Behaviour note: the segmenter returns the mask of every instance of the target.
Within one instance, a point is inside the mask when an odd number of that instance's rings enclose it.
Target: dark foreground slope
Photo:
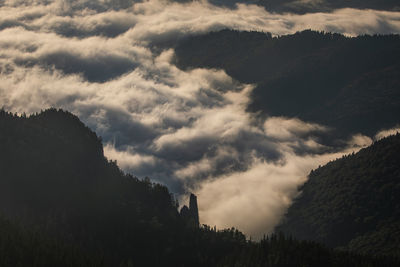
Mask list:
[[[216,230],[206,226],[197,227],[189,220],[178,213],[176,201],[165,186],[152,183],[147,179],[141,180],[123,173],[114,162],[109,161],[104,157],[101,140],[74,115],[60,110],[51,109],[28,117],[14,115],[0,110],[0,266],[185,266],[189,267],[204,266],[372,266],[398,266],[400,262],[392,258],[379,258],[335,251],[313,242],[301,242],[279,236],[272,236],[259,242],[248,242],[243,234],[236,229]]]
[[[189,38],[179,43],[176,48],[176,65],[184,69],[198,67],[223,69],[234,78],[242,82],[258,84],[252,94],[248,110],[254,112],[260,111],[265,115],[296,117],[308,121],[312,121],[330,126],[337,129],[339,133],[344,135],[357,132],[371,135],[383,128],[389,128],[399,123],[400,113],[400,35],[376,36],[361,36],[354,38],[348,38],[342,35],[309,31],[274,38],[267,34],[256,32],[241,32],[229,30],[223,30]]]
[[[74,266],[78,267],[93,266],[101,266],[103,265],[101,257],[87,253],[83,253],[79,248],[71,244],[62,243],[58,240],[44,235],[40,232],[25,228],[17,224],[0,217],[0,266],[5,267],[27,266],[34,267],[56,267],[70,267]]]
[[[399,266],[400,262],[398,258],[394,257],[382,256],[363,255],[350,252],[328,249],[315,242],[309,241],[299,241],[292,238],[288,238],[281,234],[268,236],[257,243],[248,243],[246,247],[242,248],[223,258],[218,266],[227,267],[235,266],[252,267],[298,267],[302,266],[317,267],[342,267],[367,266],[392,267]]]
[[[179,266],[178,263],[187,266],[205,266],[217,261],[223,255],[233,248],[245,242],[245,236],[236,230],[215,231],[207,228],[195,228],[179,215],[175,199],[165,186],[151,183],[149,179],[141,180],[123,173],[115,163],[104,158],[101,140],[74,115],[60,110],[51,109],[28,117],[19,117],[0,110],[0,214],[10,221],[52,240],[56,240],[57,246],[73,247],[85,255],[96,255],[96,262],[100,262],[106,266],[117,266],[121,263],[131,262],[138,266]],[[21,245],[20,250],[27,252],[26,246]],[[30,253],[26,253],[26,257],[31,260]],[[72,266],[80,265],[75,262]]]
[[[339,247],[364,253],[373,254],[387,254],[400,256],[400,153],[400,134],[379,141],[355,154],[343,157],[311,172],[308,180],[301,188],[302,193],[289,209],[285,220],[277,229],[291,234],[296,238],[318,241],[333,247]]]

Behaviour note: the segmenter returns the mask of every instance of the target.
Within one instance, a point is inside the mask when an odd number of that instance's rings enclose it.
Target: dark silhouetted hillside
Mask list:
[[[198,226],[198,211],[196,197],[192,195],[187,216],[178,213],[177,202],[166,187],[152,182],[147,178],[142,180],[122,172],[115,163],[104,158],[101,140],[75,116],[62,110],[51,109],[29,116],[19,116],[0,110],[0,266],[188,266],[300,266],[380,266],[396,266],[400,262],[393,258],[380,258],[336,251],[312,242],[302,242],[280,236],[273,235],[259,242],[247,241],[244,235],[236,229],[217,230],[206,225]]]
[[[98,254],[105,266],[117,266],[121,263],[131,263],[141,266],[175,266],[179,263],[185,266],[203,266],[216,261],[232,248],[245,242],[245,236],[236,230],[215,231],[211,229],[187,227],[187,222],[178,213],[176,200],[165,186],[151,183],[149,179],[142,180],[122,172],[114,161],[109,161],[104,157],[101,140],[75,116],[62,110],[51,109],[28,117],[14,115],[0,110],[0,214],[9,221],[17,223],[24,228],[31,229],[60,244],[76,248],[84,254]]]
[[[230,30],[223,30],[189,38],[180,42],[175,49],[176,53],[175,61],[178,67],[185,69],[199,67],[224,69],[228,74],[241,82],[258,84],[252,94],[248,110],[254,112],[261,111],[263,115],[288,116],[327,125],[337,129],[339,133],[344,135],[359,132],[372,135],[382,128],[390,128],[400,122],[400,35],[346,37],[340,34],[322,33],[308,30],[291,35],[277,37],[257,32],[242,32]]]
[[[252,266],[263,267],[280,267],[301,266],[318,267],[322,266],[327,267],[355,267],[357,266],[362,267],[366,266],[393,267],[398,266],[400,262],[396,257],[390,257],[366,255],[362,255],[345,251],[340,251],[327,248],[315,242],[309,241],[299,241],[280,233],[265,237],[259,242],[248,243],[247,247],[235,251],[223,259],[218,266],[224,267],[239,266],[244,266],[248,267]]]
[[[68,245],[55,239],[52,239],[40,232],[27,229],[15,223],[13,223],[3,218],[0,218],[0,266],[4,267],[27,266],[37,267],[70,266],[82,267],[87,266],[103,266],[102,258],[97,255],[91,255],[83,252],[78,248],[72,245]]]
[[[349,155],[329,163],[311,172],[308,181],[300,188],[302,193],[289,209],[283,223],[277,229],[291,235],[295,238],[310,240],[324,243],[332,247],[338,247],[371,255],[386,254],[399,256],[400,228],[400,134],[379,141],[355,154]]]
[[[308,1],[286,0],[258,0],[256,3],[265,7],[267,10],[275,12],[289,12],[298,13],[302,14],[310,12],[330,12],[336,9],[345,8],[368,9],[386,10],[391,11],[396,11],[400,9],[400,5],[398,1],[394,0],[326,0],[322,1],[314,0]]]
[[[400,5],[398,1],[394,0],[318,0],[300,1],[298,0],[209,0],[209,2],[215,5],[234,8],[237,3],[254,4],[265,7],[267,11],[275,13],[288,13],[286,12],[301,14],[317,12],[331,12],[336,9],[346,8],[365,9],[371,9],[392,11],[396,11],[400,10]],[[173,0],[177,2],[190,2],[190,0]]]

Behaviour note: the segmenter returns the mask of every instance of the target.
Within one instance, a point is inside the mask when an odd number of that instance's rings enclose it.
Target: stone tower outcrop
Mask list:
[[[196,224],[197,225],[199,225],[199,215],[197,201],[197,196],[193,194],[191,194],[190,197],[189,205],[189,209]]]
[[[191,193],[189,203],[189,207],[188,207],[185,205],[181,208],[180,213],[181,217],[189,223],[187,224],[197,227],[199,227],[199,215],[198,208],[197,199],[196,195],[192,194]]]

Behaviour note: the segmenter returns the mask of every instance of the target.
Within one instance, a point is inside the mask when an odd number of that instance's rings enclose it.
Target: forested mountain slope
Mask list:
[[[142,266],[175,266],[179,263],[185,266],[203,266],[215,262],[234,247],[244,243],[245,239],[244,235],[236,230],[215,231],[211,229],[195,227],[179,215],[176,200],[165,186],[151,183],[149,179],[140,180],[135,177],[123,173],[114,162],[108,160],[104,157],[101,140],[75,116],[62,110],[51,109],[28,117],[14,115],[1,110],[0,116],[0,214],[9,221],[44,236],[43,240],[55,240],[56,245],[76,248],[83,255],[100,255],[95,259],[106,266],[116,266],[129,262]],[[41,252],[52,254],[51,250]]]
[[[400,256],[399,244],[400,240],[400,134],[378,141],[355,154],[349,155],[329,163],[311,172],[308,181],[300,188],[301,194],[289,209],[283,223],[276,229],[292,235],[296,238],[318,241],[327,244],[332,247],[338,247],[369,254],[387,254]]]
[[[258,84],[252,94],[248,110],[254,112],[260,111],[265,115],[296,117],[308,121],[312,121],[330,126],[336,129],[343,135],[359,132],[371,135],[383,128],[390,128],[400,122],[400,35],[370,36],[362,36],[351,38],[338,34],[322,33],[309,30],[279,37],[271,37],[271,35],[257,32],[242,32],[230,30],[223,30],[189,38],[180,42],[175,49],[176,54],[175,61],[178,67],[185,69],[199,67],[224,69],[230,75],[241,82]]]
[[[0,266],[5,267],[25,266],[40,267],[48,266],[50,267],[57,266],[61,267],[66,266],[72,267],[73,266],[79,267],[90,266],[103,266],[102,258],[97,255],[92,255],[83,252],[77,247],[73,245],[59,242],[58,240],[50,238],[42,233],[31,229],[27,229],[18,224],[0,217]]]
[[[336,9],[343,8],[371,9],[385,10],[394,11],[399,10],[400,4],[395,0],[324,0],[320,1],[316,0],[307,1],[285,0],[259,0],[255,3],[266,7],[266,9],[275,12],[291,12],[296,13],[319,12],[328,12]]]
[[[50,109],[30,116],[19,116],[0,110],[0,266],[185,266],[189,267],[204,266],[344,266],[399,266],[399,260],[391,257],[376,257],[336,251],[314,242],[297,241],[280,235],[273,235],[258,242],[247,241],[244,235],[236,229],[217,230],[208,226],[196,226],[189,214],[197,209],[194,195],[185,216],[178,212],[176,201],[166,187],[152,183],[147,179],[142,180],[123,173],[114,162],[104,158],[101,140],[75,116],[62,110]]]
[[[398,11],[400,8],[400,4],[395,0],[310,0],[306,1],[290,0],[208,0],[215,5],[230,7],[234,8],[237,3],[254,4],[265,7],[267,11],[275,13],[283,13],[288,12],[300,14],[316,12],[331,12],[336,9],[346,8],[367,9],[372,9],[394,11]],[[178,2],[189,2],[189,0],[174,0]]]

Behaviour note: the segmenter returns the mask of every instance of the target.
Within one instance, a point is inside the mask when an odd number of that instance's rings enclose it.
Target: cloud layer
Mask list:
[[[330,131],[326,127],[292,118],[273,117],[261,122],[245,111],[253,85],[240,84],[221,70],[196,69],[188,71],[179,70],[171,63],[174,51],[168,47],[182,37],[227,28],[270,32],[275,35],[291,33],[308,28],[355,35],[369,33],[400,33],[400,12],[346,9],[333,12],[301,15],[273,14],[255,5],[238,5],[233,10],[216,7],[206,2],[194,2],[182,4],[153,0],[141,3],[125,1],[18,1],[4,0],[0,7],[0,107],[15,112],[33,112],[52,106],[67,109],[76,114],[104,139],[106,156],[118,161],[122,168],[140,177],[148,176],[167,185],[179,195],[191,190],[199,195],[201,222],[222,227],[236,226],[255,238],[272,230],[297,192],[297,186],[304,182],[307,173],[314,167],[349,151],[336,151],[319,143],[317,135]],[[354,150],[372,141],[365,136],[357,136],[348,142]],[[153,47],[168,48],[162,50]]]

